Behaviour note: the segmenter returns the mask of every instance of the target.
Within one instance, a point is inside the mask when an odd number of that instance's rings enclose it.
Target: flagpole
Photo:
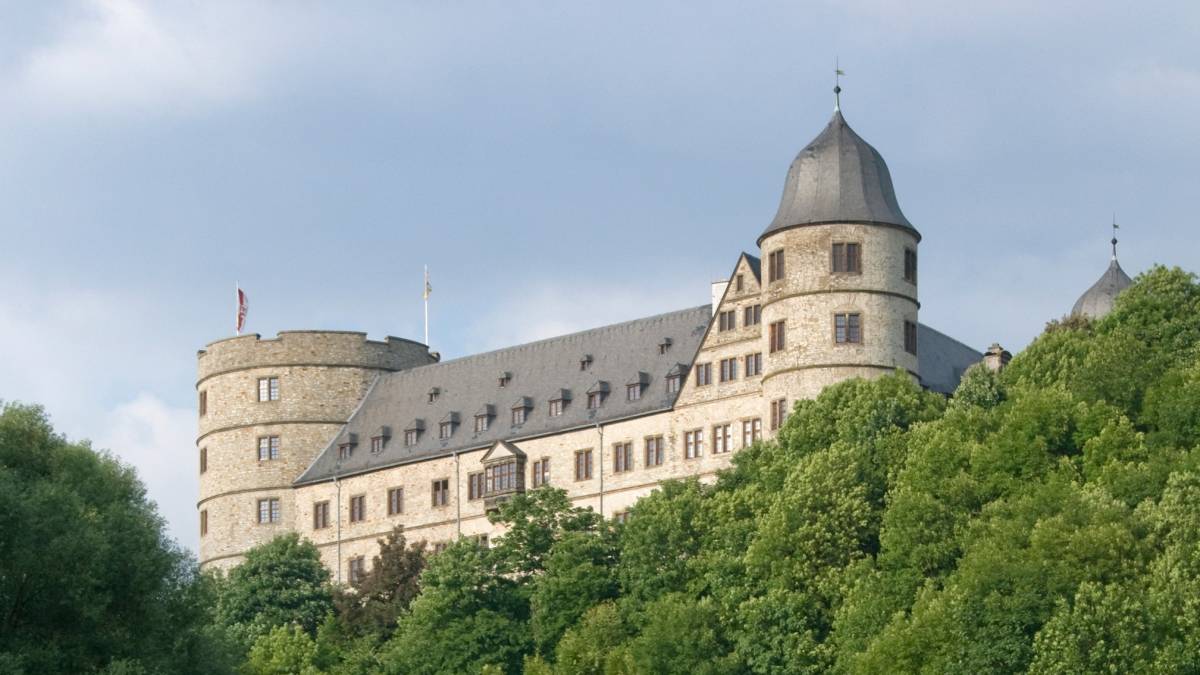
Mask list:
[[[426,264],[425,269],[425,286],[423,290],[424,306],[424,341],[427,347],[429,346],[429,278],[428,267]]]
[[[241,308],[240,297],[240,283],[235,280],[235,332],[237,336],[240,336],[241,321],[239,320]]]

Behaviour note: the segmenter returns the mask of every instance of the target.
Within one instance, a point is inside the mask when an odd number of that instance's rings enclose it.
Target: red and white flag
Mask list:
[[[243,328],[248,308],[248,300],[244,291],[237,287],[237,304],[236,327],[236,331],[239,336]]]

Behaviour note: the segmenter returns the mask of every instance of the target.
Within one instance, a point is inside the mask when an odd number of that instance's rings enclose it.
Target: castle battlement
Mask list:
[[[263,339],[258,333],[227,338],[209,343],[204,349],[198,350],[198,386],[213,376],[250,368],[264,368],[290,366],[356,367],[395,371],[435,362],[426,345],[409,339],[390,336],[381,341],[368,339],[366,332],[348,331],[293,330],[280,332],[273,338]]]

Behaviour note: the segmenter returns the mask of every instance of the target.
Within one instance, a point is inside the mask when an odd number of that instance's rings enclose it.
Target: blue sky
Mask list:
[[[0,398],[42,403],[65,434],[94,441],[136,466],[180,542],[195,548],[194,351],[232,333],[234,280],[252,297],[248,329],[268,336],[285,329],[336,328],[420,338],[422,265],[434,278],[432,346],[449,357],[706,302],[709,282],[727,272],[774,215],[787,165],[830,117],[833,59],[842,63],[845,117],[888,160],[904,213],[922,232],[921,320],[982,349],[995,340],[1016,351],[1067,309],[1107,266],[1110,217],[1122,222],[1121,262],[1132,275],[1156,262],[1200,270],[1194,203],[1200,119],[1200,9],[1198,3],[891,2],[583,3],[467,2],[296,3],[91,1],[34,3],[0,0],[0,384]]]

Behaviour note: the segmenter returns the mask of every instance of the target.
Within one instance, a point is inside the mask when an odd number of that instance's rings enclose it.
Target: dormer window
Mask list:
[[[434,403],[438,398],[440,394],[440,388],[435,387],[428,390],[428,403]]]
[[[660,341],[659,346],[659,354],[666,354],[669,350],[672,344],[672,338],[666,337]]]
[[[379,429],[376,434],[371,437],[371,451],[373,454],[377,454],[383,451],[390,436],[390,429],[385,426]]]
[[[355,434],[349,434],[348,439],[344,442],[340,443],[338,447],[338,454],[339,460],[346,460],[350,458],[357,441]]]
[[[581,358],[580,363],[580,371],[587,371],[592,363],[593,359],[592,355],[588,354],[584,354]]]
[[[570,399],[570,395],[569,391],[565,389],[561,389],[549,400],[549,416],[554,417],[561,416],[567,403]]]
[[[424,421],[421,419],[415,419],[405,430],[405,446],[410,447],[415,446],[418,442],[421,434],[424,429]]]
[[[500,388],[504,388],[511,380],[511,373],[506,371],[502,371],[499,376],[498,380],[498,384]]]
[[[527,413],[533,402],[527,397],[520,397],[514,404],[512,408],[512,426],[518,426],[524,424],[527,418]]]
[[[599,409],[603,404],[609,389],[608,383],[604,381],[597,381],[592,387],[587,390],[587,407],[592,410]]]
[[[481,433],[487,431],[490,426],[490,420],[495,414],[492,404],[485,404],[475,413],[475,433]]]
[[[666,387],[667,393],[676,393],[680,390],[681,384],[681,379],[680,375],[677,374],[673,375],[668,375],[666,379]]]
[[[475,432],[480,433],[486,431],[489,426],[489,417],[485,415],[477,415],[475,418]]]
[[[647,373],[643,372],[638,372],[631,380],[627,382],[627,401],[634,401],[640,400],[643,391],[645,387],[649,382],[649,377]]]
[[[457,425],[459,420],[457,412],[451,412],[442,419],[439,424],[439,438],[443,440],[448,439],[453,435],[454,430]]]

